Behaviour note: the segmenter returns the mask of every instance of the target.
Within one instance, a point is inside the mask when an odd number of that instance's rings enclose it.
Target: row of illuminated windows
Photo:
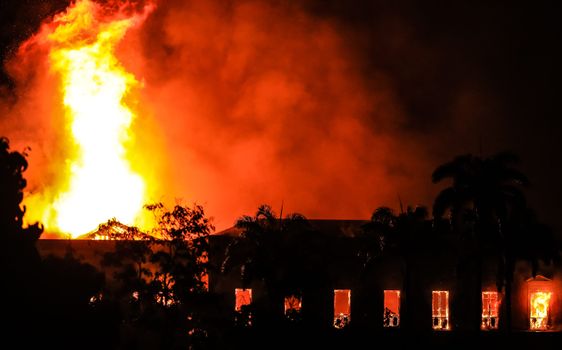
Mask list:
[[[549,328],[551,292],[545,291],[534,291],[529,295],[530,305],[529,321],[531,330],[545,330]],[[441,290],[432,292],[432,327],[436,330],[450,330],[449,318],[450,314],[449,303],[449,291]],[[498,329],[499,324],[499,313],[501,302],[501,294],[493,291],[484,291],[482,295],[482,318],[481,329],[486,330]],[[334,293],[334,307],[333,324],[335,328],[341,329],[349,325],[351,318],[351,289],[336,289]],[[384,304],[383,327],[398,327],[400,323],[400,290],[384,290]],[[285,316],[293,320],[300,312],[302,305],[302,298],[293,295],[285,298]],[[252,289],[235,289],[235,311],[240,312],[252,302]],[[250,316],[245,320],[251,324]]]

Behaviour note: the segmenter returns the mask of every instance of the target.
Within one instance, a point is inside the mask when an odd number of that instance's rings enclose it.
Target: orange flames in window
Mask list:
[[[400,305],[400,290],[384,290],[384,306],[383,327],[398,327],[400,320],[400,311],[399,313]]]
[[[498,329],[499,325],[499,308],[501,300],[498,292],[482,292],[482,320],[481,329],[485,330],[489,330]]]
[[[243,307],[250,305],[252,301],[252,289],[242,289],[236,288],[235,291],[235,311],[241,311]]]
[[[449,291],[432,291],[432,325],[433,329],[438,330],[450,330],[449,317]]]
[[[338,329],[342,329],[348,326],[350,322],[351,310],[351,290],[347,289],[340,290],[334,290],[334,327]]]
[[[549,325],[549,311],[550,301],[552,296],[552,292],[545,292],[541,291],[539,292],[532,292],[530,298],[530,328],[533,330],[543,330],[548,329]]]

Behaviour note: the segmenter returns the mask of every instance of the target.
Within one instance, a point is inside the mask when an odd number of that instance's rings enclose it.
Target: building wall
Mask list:
[[[353,327],[382,332],[383,306],[383,290],[388,289],[401,289],[401,327],[421,332],[432,332],[431,308],[431,294],[433,290],[449,290],[451,331],[455,331],[462,324],[463,310],[472,306],[462,289],[456,264],[458,253],[453,242],[446,239],[428,242],[407,253],[394,253],[381,256],[370,270],[366,271],[354,256],[355,248],[353,238],[331,238],[326,242],[322,271],[312,271],[303,290],[302,308],[303,318],[311,325],[320,329],[332,328],[333,318],[333,289],[351,289],[351,318]],[[234,288],[242,288],[239,266],[225,274],[220,271],[226,248],[233,237],[227,236],[211,236],[210,262],[213,267],[209,272],[209,290],[221,299],[225,318],[231,317],[234,309]],[[116,243],[111,241],[65,240],[39,240],[38,249],[43,258],[49,255],[62,256],[71,248],[76,256],[106,272],[107,283],[112,283],[112,271],[105,270],[101,264],[103,253],[113,250]],[[516,267],[513,288],[513,329],[520,330],[529,330],[529,280],[532,276],[530,265],[520,261]],[[553,331],[562,331],[562,266],[558,265],[539,266],[539,274],[547,278],[553,295],[551,305]],[[283,313],[282,299],[274,305],[266,305],[271,302],[267,297],[264,282],[254,282],[248,286],[253,292],[253,300],[264,312]],[[494,290],[496,273],[493,262],[485,261],[482,273],[482,290]],[[254,322],[259,323],[259,316]]]

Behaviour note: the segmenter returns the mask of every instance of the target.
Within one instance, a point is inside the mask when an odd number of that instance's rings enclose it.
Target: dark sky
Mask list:
[[[401,137],[410,138],[424,144],[425,156],[437,165],[458,154],[483,152],[489,154],[504,150],[512,150],[521,156],[521,168],[533,182],[527,194],[542,219],[559,230],[562,226],[558,218],[562,208],[562,158],[557,150],[562,149],[562,113],[560,84],[562,77],[562,4],[558,1],[536,1],[523,3],[510,1],[377,1],[322,0],[318,1],[304,1],[303,10],[310,16],[331,22],[344,39],[350,53],[356,60],[367,87],[380,88],[381,78],[400,105],[404,116],[396,125],[380,126],[380,118],[373,122],[373,128],[399,128]],[[41,20],[65,6],[66,1],[2,0],[0,4],[0,58],[7,58],[18,44],[36,30]],[[10,94],[11,82],[5,72],[0,70],[0,82],[4,96]],[[433,186],[428,177],[426,186]]]
[[[562,208],[562,157],[558,150],[562,149],[562,106],[561,102],[562,62],[562,4],[557,1],[516,2],[464,1],[327,1],[310,6],[320,16],[334,16],[349,33],[349,38],[365,55],[365,71],[367,75],[372,67],[381,68],[391,75],[401,100],[411,117],[407,122],[412,131],[432,135],[438,142],[434,151],[442,155],[448,155],[452,152],[477,152],[480,138],[485,155],[507,148],[514,151],[522,158],[521,168],[530,176],[533,185],[528,194],[541,217],[560,228],[558,216]],[[460,93],[467,88],[480,96],[474,102],[482,105],[467,104],[460,117],[455,106]]]

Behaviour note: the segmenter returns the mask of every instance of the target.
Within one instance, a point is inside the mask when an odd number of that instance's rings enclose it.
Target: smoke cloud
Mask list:
[[[238,3],[177,1],[162,3],[145,25],[141,35],[142,60],[134,69],[146,80],[142,100],[150,105],[162,133],[168,158],[167,193],[202,201],[221,224],[229,224],[241,213],[253,212],[259,203],[269,203],[278,209],[283,202],[286,210],[298,211],[315,218],[367,218],[374,207],[381,204],[396,205],[398,194],[413,202],[425,199],[428,169],[427,157],[417,141],[402,132],[405,116],[384,74],[380,72],[377,81],[367,81],[353,49],[340,34],[334,21],[314,16],[298,5],[282,2],[264,3],[256,0]]]
[[[430,204],[438,188],[429,182],[433,167],[459,153],[483,151],[488,154],[517,144],[505,125],[524,124],[504,115],[512,111],[507,103],[514,95],[501,89],[503,75],[495,74],[505,48],[495,45],[504,42],[507,33],[490,26],[495,22],[504,23],[508,20],[491,16],[501,9],[491,9],[489,18],[470,18],[481,9],[413,5],[406,1],[393,4],[357,1],[350,4],[340,1],[170,1],[160,1],[144,24],[128,33],[119,50],[119,59],[142,83],[135,103],[140,114],[135,123],[134,158],[155,182],[150,200],[172,202],[179,199],[203,204],[219,229],[229,227],[239,215],[253,212],[260,203],[270,203],[278,212],[283,202],[285,212],[300,212],[311,218],[336,218],[367,219],[377,205],[398,206],[398,195],[405,204]],[[0,134],[9,136],[15,149],[30,146],[30,191],[40,191],[57,180],[57,165],[64,161],[64,137],[55,80],[48,74],[43,52],[21,55],[21,50],[7,61],[6,69],[14,85],[1,104]],[[489,27],[476,29],[469,24],[479,20]],[[528,147],[521,145],[524,160]]]

